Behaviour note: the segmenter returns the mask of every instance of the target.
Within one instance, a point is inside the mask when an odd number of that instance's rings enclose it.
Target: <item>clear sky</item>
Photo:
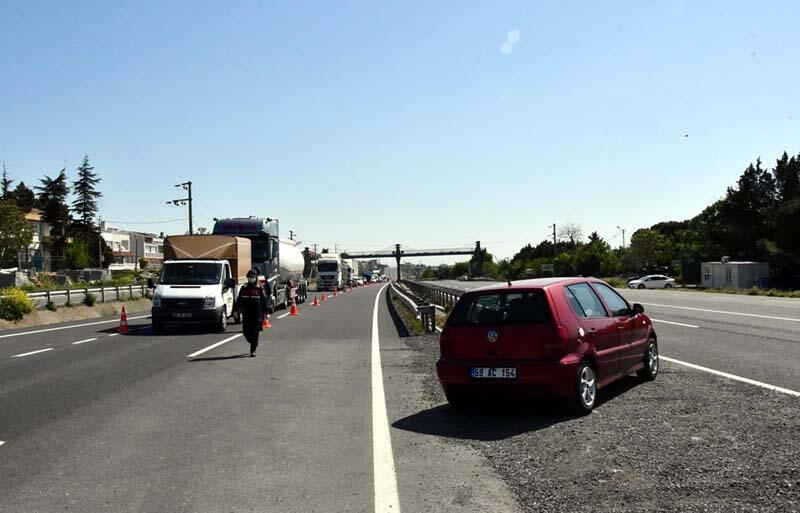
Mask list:
[[[121,227],[171,233],[184,232],[185,222],[150,224],[186,217],[185,209],[164,204],[181,193],[173,184],[190,179],[195,183],[196,225],[211,227],[211,218],[254,214],[280,218],[283,235],[294,229],[303,241],[355,250],[377,250],[398,242],[417,248],[460,246],[479,240],[498,256],[510,256],[522,245],[547,238],[550,223],[574,222],[619,244],[618,224],[632,231],[659,221],[690,218],[719,196],[759,154],[770,166],[782,151],[800,152],[800,30],[800,5],[795,2],[474,2],[195,2],[5,2],[0,11],[0,152],[13,178],[30,185],[66,166],[71,177],[85,152],[102,177],[101,215]]]

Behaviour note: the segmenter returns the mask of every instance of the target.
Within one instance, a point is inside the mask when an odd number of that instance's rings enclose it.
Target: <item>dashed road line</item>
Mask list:
[[[372,404],[373,458],[374,482],[374,512],[379,513],[400,513],[396,475],[388,421],[380,355],[380,347],[378,323],[378,312],[380,295],[388,284],[381,288],[375,298],[372,321],[371,362]]]
[[[77,345],[93,341],[97,340],[97,337],[93,337],[95,338],[90,338],[78,341],[71,343],[71,345]]]
[[[241,336],[243,334],[239,333],[207,347],[193,353],[187,355],[187,358],[193,358],[224,344]]]
[[[643,305],[667,308],[681,309],[686,310],[730,315],[734,315],[757,318],[786,321],[795,322],[800,322],[800,318],[794,318],[774,316],[736,312],[717,310],[692,307],[687,307],[671,305],[648,303],[642,303]]]
[[[797,397],[800,397],[800,392],[780,387],[766,383],[739,376],[679,360],[663,356],[659,356],[659,358],[665,361],[688,367],[737,381],[753,385],[777,392]]]
[[[15,355],[12,355],[12,358],[15,358],[24,357],[53,350],[53,348],[44,348],[46,349],[42,349],[24,353]]]
[[[674,325],[691,328],[699,328],[699,326],[695,325],[688,324],[671,321],[662,320],[651,318],[650,320],[654,322]]]
[[[6,443],[4,441],[0,441],[0,446],[4,445]]]
[[[0,335],[0,339],[49,332],[82,327],[92,326],[111,323],[120,322],[116,319],[112,319],[110,320],[100,321],[75,325],[57,327],[10,334]],[[127,317],[128,321],[140,319],[149,318],[149,315],[142,315],[144,316]]]
[[[281,315],[276,318],[278,319],[282,319],[290,315],[290,312],[288,312],[286,313]]]

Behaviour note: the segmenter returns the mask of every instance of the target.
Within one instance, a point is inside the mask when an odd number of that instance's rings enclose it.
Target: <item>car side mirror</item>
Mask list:
[[[233,278],[229,278],[226,283],[226,287],[232,289],[236,287],[236,282]]]
[[[152,278],[148,278],[147,281],[147,287],[150,289],[155,289],[156,287]]]
[[[634,303],[632,309],[635,315],[636,314],[643,314],[644,312],[644,306],[638,303]]]

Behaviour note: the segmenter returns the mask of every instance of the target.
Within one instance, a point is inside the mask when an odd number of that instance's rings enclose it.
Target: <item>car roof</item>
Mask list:
[[[512,281],[510,286],[508,283],[498,283],[487,286],[474,289],[468,292],[506,291],[511,290],[537,288],[548,288],[556,285],[565,286],[577,283],[585,282],[589,281],[594,282],[602,282],[602,280],[590,277],[554,277],[550,278],[540,278]]]

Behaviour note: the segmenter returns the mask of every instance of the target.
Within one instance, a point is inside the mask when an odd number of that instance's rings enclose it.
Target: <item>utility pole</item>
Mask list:
[[[192,193],[192,181],[187,181],[187,182],[176,184],[175,187],[182,187],[183,189],[188,191],[188,197],[186,198],[178,199],[165,202],[168,204],[172,204],[176,206],[185,206],[188,202],[189,222],[189,234],[193,236],[193,221],[192,204],[193,200]]]
[[[103,267],[103,254],[102,249],[103,241],[102,234],[103,228],[103,224],[102,217],[99,217],[98,220],[99,225],[98,226],[98,248],[99,264],[99,268],[102,269]]]
[[[318,244],[316,243],[313,244],[315,256],[317,253]]]
[[[622,249],[624,252],[625,246],[625,229],[620,227],[621,226],[617,226],[617,229],[621,230],[622,234]]]
[[[556,226],[555,222],[552,226],[553,230],[553,255],[554,259],[556,258],[557,254],[557,241],[556,230]]]
[[[294,233],[296,233],[291,230],[289,230],[290,236],[290,240],[294,240],[294,234]]]
[[[397,265],[397,278],[398,282],[401,281],[401,270],[400,266],[401,254],[400,244],[399,243],[395,245],[395,257]]]

